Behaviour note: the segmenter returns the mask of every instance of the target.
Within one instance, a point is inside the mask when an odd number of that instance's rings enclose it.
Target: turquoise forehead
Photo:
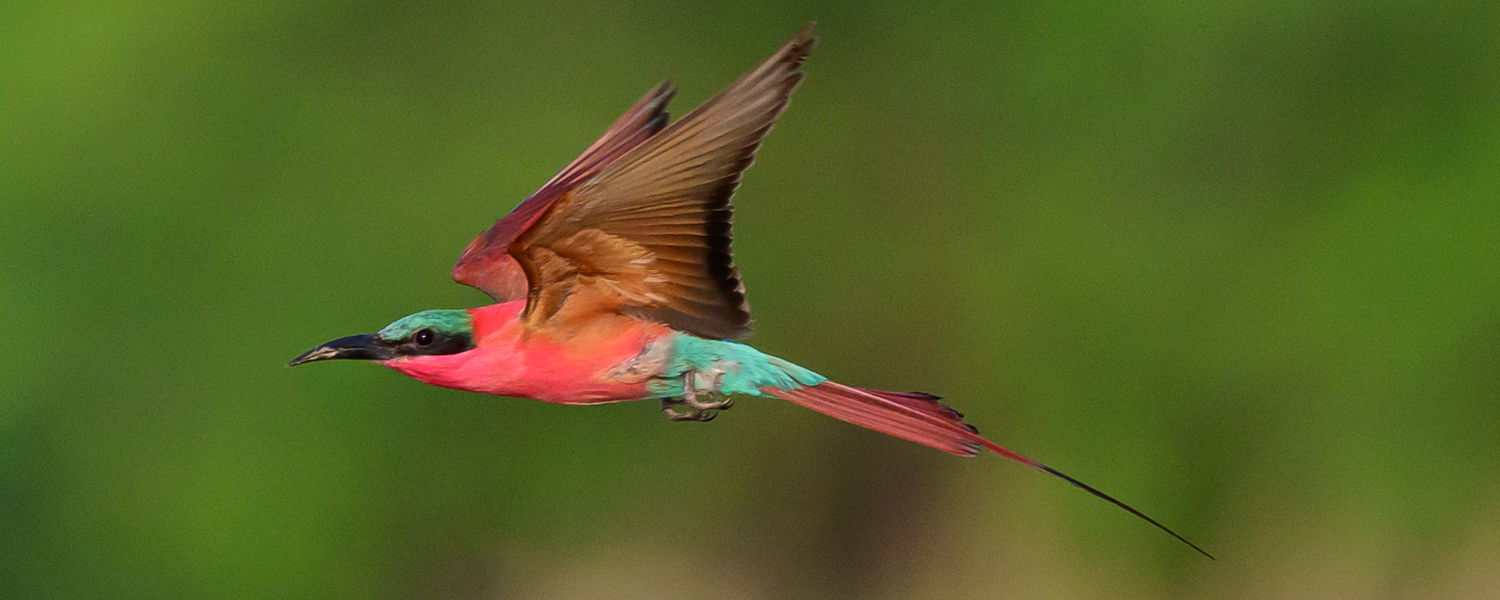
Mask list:
[[[429,328],[443,332],[472,332],[472,322],[469,313],[462,309],[434,309],[418,312],[395,321],[379,331],[377,335],[385,340],[399,340],[404,339],[416,331],[425,328]]]

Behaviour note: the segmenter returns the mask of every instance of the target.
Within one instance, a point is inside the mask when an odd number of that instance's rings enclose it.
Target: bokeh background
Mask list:
[[[1500,596],[1500,404],[1500,23],[1496,9],[1393,2],[915,5],[892,3],[594,4],[183,1],[10,3],[0,6],[0,316],[0,594],[7,598],[1479,598]],[[680,85],[677,115],[706,98],[814,18],[821,38],[803,85],[738,194],[737,252],[759,323],[755,344],[852,384],[943,393],[989,435],[1131,502],[1220,555],[1215,563],[1079,490],[994,457],[963,460],[770,401],[747,401],[712,424],[672,424],[645,403],[575,408],[428,388],[371,365],[330,363],[289,370],[282,363],[311,346],[424,308],[476,306],[486,298],[447,279],[463,245],[568,161],[645,89],[669,76]]]

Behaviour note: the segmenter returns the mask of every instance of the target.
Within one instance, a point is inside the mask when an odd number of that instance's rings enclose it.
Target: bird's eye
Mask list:
[[[431,345],[436,339],[436,334],[430,329],[425,328],[415,332],[412,339],[419,347],[426,347]]]

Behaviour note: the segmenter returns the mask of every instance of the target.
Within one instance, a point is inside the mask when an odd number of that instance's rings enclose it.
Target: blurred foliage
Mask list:
[[[0,316],[9,332],[0,384],[0,588],[6,598],[474,598],[1495,597],[1500,556],[1500,353],[1500,20],[1494,7],[1391,2],[1075,4],[746,3],[732,7],[383,2],[19,2],[0,5]],[[671,424],[645,404],[571,408],[429,388],[369,365],[330,364],[287,370],[281,364],[311,345],[425,308],[471,306],[486,299],[446,277],[462,246],[573,156],[644,90],[668,75],[679,84],[678,115],[707,97],[813,18],[822,39],[804,84],[738,194],[737,252],[758,317],[757,346],[856,385],[941,392],[990,435],[1135,504],[1221,555],[1211,563],[1103,502],[994,457],[962,460],[774,402],[747,402],[709,426]]]

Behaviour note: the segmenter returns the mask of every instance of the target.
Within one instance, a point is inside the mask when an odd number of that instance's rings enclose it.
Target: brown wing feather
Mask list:
[[[648,92],[609,127],[602,136],[510,213],[473,240],[456,263],[452,275],[457,282],[483,290],[499,302],[524,298],[528,290],[527,278],[522,267],[510,254],[510,246],[550,207],[581,181],[598,173],[603,167],[662,130],[669,118],[664,109],[676,92],[669,82],[663,82]]]
[[[743,172],[753,161],[756,149],[804,75],[796,71],[813,45],[810,25],[758,66],[686,116],[618,158],[549,206],[548,213],[517,239],[511,251],[526,272],[530,284],[526,317],[532,326],[585,319],[597,311],[614,311],[649,319],[703,337],[719,339],[738,338],[749,332],[750,316],[741,281],[731,255],[731,197]]]

